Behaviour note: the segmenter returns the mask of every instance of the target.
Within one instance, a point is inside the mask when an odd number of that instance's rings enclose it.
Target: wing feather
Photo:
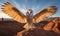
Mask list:
[[[13,18],[15,20],[21,23],[25,23],[26,21],[26,16],[24,15],[16,8],[11,4],[8,2],[3,4],[6,4],[4,5],[3,6],[2,11]]]
[[[33,17],[34,21],[34,23],[38,23],[46,19],[51,17],[52,15],[56,13],[57,9],[57,7],[55,6],[50,6],[44,9]]]

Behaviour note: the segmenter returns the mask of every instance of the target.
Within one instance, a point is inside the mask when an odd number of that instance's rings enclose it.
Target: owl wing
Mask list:
[[[2,4],[3,8],[2,6],[2,11],[11,17],[15,20],[21,23],[25,23],[26,21],[26,16],[21,13],[18,9],[14,7],[11,3],[7,2],[6,4],[5,2],[3,6]]]
[[[33,16],[33,19],[34,23],[38,23],[48,18],[49,18],[56,13],[57,9],[57,7],[55,6],[50,6],[44,9],[40,12],[37,14]]]

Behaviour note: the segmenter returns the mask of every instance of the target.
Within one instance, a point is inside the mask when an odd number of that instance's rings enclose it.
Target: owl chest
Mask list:
[[[27,17],[27,22],[32,23],[33,14],[32,16],[32,14],[28,14]]]

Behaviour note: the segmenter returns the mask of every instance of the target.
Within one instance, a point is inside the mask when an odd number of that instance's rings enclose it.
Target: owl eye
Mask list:
[[[31,11],[30,13],[32,13]]]

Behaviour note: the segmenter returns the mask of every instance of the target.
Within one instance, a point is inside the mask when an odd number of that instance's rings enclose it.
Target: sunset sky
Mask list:
[[[60,17],[60,0],[0,0],[0,1],[0,18],[4,17],[2,18],[10,18],[8,15],[4,14],[1,10],[2,6],[1,5],[3,5],[3,3],[9,2],[15,6],[17,8],[24,14],[26,13],[25,10],[28,9],[32,9],[34,12],[34,14],[38,13],[40,11],[45,8],[49,6],[56,6],[58,9],[56,14],[51,17]]]

